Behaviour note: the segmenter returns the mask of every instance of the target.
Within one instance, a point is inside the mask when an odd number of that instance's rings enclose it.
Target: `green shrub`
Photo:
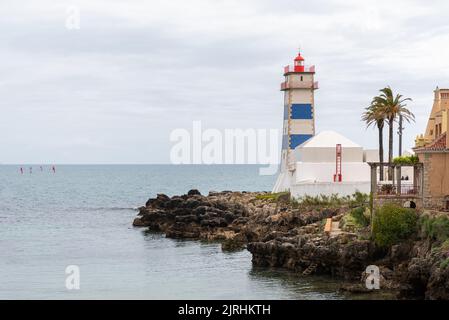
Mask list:
[[[365,206],[369,204],[370,196],[367,194],[357,191],[352,195],[351,203],[350,201],[351,208],[352,207],[361,207]]]
[[[449,258],[446,258],[445,260],[441,262],[440,267],[441,269],[445,269],[449,264]]]
[[[369,202],[369,195],[356,191],[353,195],[349,196],[342,196],[342,197],[337,194],[333,194],[329,196],[325,195],[313,196],[305,195],[296,200],[299,207],[300,206],[330,206],[332,207],[346,205],[353,207],[366,206]]]
[[[298,199],[299,204],[309,206],[324,206],[339,205],[343,204],[348,201],[348,199],[342,198],[339,197],[338,194],[333,194],[330,196],[325,195],[321,194],[322,195],[315,196],[311,196],[307,195],[303,196]]]
[[[392,204],[386,204],[376,211],[373,223],[373,235],[375,243],[380,247],[388,247],[403,240],[407,239],[411,236],[416,233],[418,217],[414,210],[400,207]]]
[[[445,240],[441,245],[442,246],[440,246],[443,251],[449,251],[449,239]]]
[[[365,227],[369,225],[369,220],[365,215],[366,208],[364,207],[359,207],[357,208],[352,210],[350,214],[353,218],[356,224],[362,227]]]
[[[439,244],[435,243],[432,245],[431,252],[434,253],[449,253],[449,238],[442,243]]]
[[[261,200],[271,200],[276,201],[280,199],[278,198],[283,198],[287,197],[288,198],[290,197],[290,193],[288,192],[280,192],[276,193],[272,193],[262,194],[256,195],[256,199]]]
[[[359,231],[359,230],[364,228],[369,225],[369,220],[365,215],[365,207],[360,207],[353,209],[347,214],[342,218],[341,227],[346,231],[354,232]]]
[[[437,240],[442,241],[444,241],[449,238],[449,219],[445,216],[440,216],[433,220],[431,224],[430,236]]]
[[[297,199],[293,198],[291,198],[290,203],[293,206],[291,207],[295,209],[299,208],[300,205]]]
[[[393,163],[399,165],[411,165],[419,163],[419,159],[418,156],[414,155],[410,155],[412,156],[400,156],[393,159]]]
[[[427,237],[436,240],[443,242],[449,239],[449,218],[445,216],[440,216],[433,218],[428,216],[424,216],[419,220],[422,233]]]

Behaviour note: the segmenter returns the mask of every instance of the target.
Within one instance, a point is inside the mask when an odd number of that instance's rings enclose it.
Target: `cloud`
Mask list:
[[[320,88],[316,93],[317,130],[334,129],[367,147],[377,147],[375,130],[365,130],[359,114],[381,87],[388,85],[414,100],[409,106],[417,114],[417,124],[407,126],[405,137],[407,147],[412,146],[414,137],[423,131],[430,111],[435,86],[448,87],[449,62],[446,56],[449,48],[448,24],[443,14],[449,7],[445,1],[435,1],[431,7],[424,1],[291,1],[229,1],[107,1],[23,1],[19,3],[8,0],[0,25],[4,31],[0,36],[0,71],[3,76],[0,80],[0,143],[2,147],[0,161],[5,163],[44,162],[96,163],[105,162],[155,163],[168,161],[170,144],[168,139],[170,131],[180,127],[191,128],[192,121],[201,119],[205,127],[230,128],[281,128],[283,103],[279,85],[282,80],[282,67],[291,62],[300,44],[307,63],[316,65]],[[78,31],[65,29],[66,8],[73,5],[78,6],[81,13],[81,27]]]

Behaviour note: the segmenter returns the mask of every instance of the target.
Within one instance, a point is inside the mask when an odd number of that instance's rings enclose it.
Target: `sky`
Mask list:
[[[0,71],[0,163],[169,163],[172,144],[169,139],[170,133],[177,128],[191,130],[193,121],[201,121],[203,128],[231,129],[236,128],[282,129],[283,99],[281,88],[283,66],[291,64],[300,46],[307,64],[316,66],[316,78],[321,88],[315,92],[316,131],[335,130],[367,148],[377,148],[377,132],[373,129],[366,129],[360,118],[361,113],[381,88],[389,85],[396,91],[414,100],[407,105],[416,116],[416,124],[405,125],[404,148],[412,147],[415,136],[423,132],[430,112],[435,87],[449,87],[449,38],[449,1],[393,1],[317,0],[311,1],[289,0],[191,0],[187,1],[99,0],[21,1],[1,0]],[[67,28],[67,22],[73,15],[73,8],[79,11],[79,28]]]

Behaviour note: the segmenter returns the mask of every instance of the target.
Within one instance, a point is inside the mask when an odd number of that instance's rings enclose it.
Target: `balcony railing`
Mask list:
[[[377,187],[377,195],[385,195],[385,196],[389,195],[393,196],[402,195],[417,196],[419,193],[419,187],[414,185],[401,185],[399,191],[399,187],[397,185],[387,184],[378,184]]]
[[[281,90],[294,89],[317,89],[319,88],[319,84],[317,81],[312,84],[313,83],[307,82],[296,82],[290,83],[287,81],[285,81],[281,83]]]
[[[292,72],[295,72],[295,67],[292,65],[288,65],[284,67],[284,74]],[[304,72],[315,72],[315,66],[313,65],[311,66],[305,66],[304,68]]]

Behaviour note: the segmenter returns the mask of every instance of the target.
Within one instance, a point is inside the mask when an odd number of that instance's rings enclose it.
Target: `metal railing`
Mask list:
[[[387,184],[378,184],[377,187],[377,194],[380,195],[393,195],[391,196],[398,195],[418,195],[419,193],[419,187],[414,185],[401,185],[400,187],[400,191],[397,185]]]
[[[295,72],[295,67],[292,65],[288,65],[284,67],[284,74],[291,72]],[[311,66],[304,66],[304,72],[315,72],[315,66],[313,65]]]

